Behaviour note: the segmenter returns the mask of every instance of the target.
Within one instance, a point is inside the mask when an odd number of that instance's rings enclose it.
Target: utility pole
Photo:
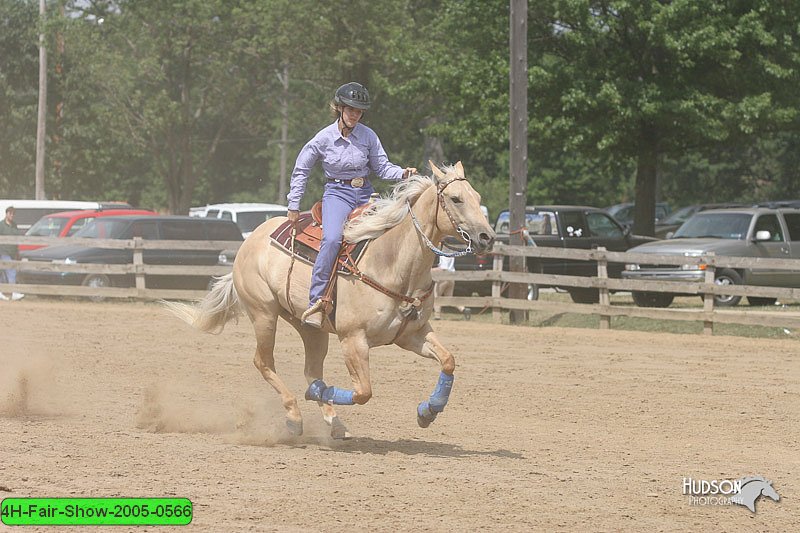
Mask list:
[[[282,85],[282,96],[280,101],[281,117],[280,164],[278,198],[276,203],[284,205],[287,201],[286,197],[288,186],[287,165],[289,105],[289,68],[288,64],[284,64],[282,76],[279,72],[277,76]]]
[[[525,211],[527,195],[527,124],[528,120],[527,101],[527,0],[510,0],[510,119],[509,130],[510,144],[510,185],[509,189],[510,245],[525,245],[522,233],[525,223]],[[526,284],[511,283],[508,290],[510,298],[525,299],[527,294]],[[526,272],[526,262],[524,257],[510,257],[510,271],[515,272]],[[527,312],[511,309],[510,316],[510,323],[520,323],[526,320]]]
[[[45,145],[46,123],[47,83],[47,58],[46,54],[44,26],[45,22],[45,13],[46,9],[45,0],[39,0],[40,25],[39,42],[39,87],[38,108],[37,131],[35,175],[35,199],[40,200],[46,199],[45,190]]]

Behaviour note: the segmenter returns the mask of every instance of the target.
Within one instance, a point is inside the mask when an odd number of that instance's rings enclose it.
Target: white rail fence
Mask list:
[[[726,323],[800,328],[800,313],[777,309],[768,311],[750,309],[744,306],[720,309],[714,306],[714,295],[731,295],[776,298],[783,302],[800,300],[800,288],[784,288],[743,285],[717,285],[714,281],[717,268],[761,268],[799,270],[798,260],[733,257],[706,255],[697,257],[611,252],[602,249],[590,250],[512,246],[497,244],[494,251],[493,270],[479,271],[433,272],[434,280],[453,280],[459,283],[492,282],[492,296],[443,297],[437,302],[444,306],[466,306],[474,308],[491,308],[493,319],[500,323],[503,311],[522,310],[599,315],[601,329],[610,328],[611,317],[620,316],[702,322],[705,334],[712,334],[714,323]],[[159,289],[147,288],[144,275],[200,275],[219,276],[231,271],[230,265],[202,266],[177,266],[144,264],[143,250],[236,250],[241,243],[226,241],[170,241],[134,239],[128,240],[33,237],[0,237],[0,244],[11,243],[43,245],[79,245],[113,249],[129,249],[133,251],[133,262],[129,264],[71,264],[40,262],[0,261],[0,269],[11,268],[53,272],[75,272],[91,274],[132,274],[135,278],[135,287],[93,287],[62,285],[19,285],[0,284],[0,291],[7,292],[14,290],[30,294],[87,297],[154,299],[192,299],[204,297],[205,290]],[[706,265],[704,283],[642,280],[626,280],[607,277],[608,262],[678,265]],[[506,283],[515,283],[599,289],[599,304],[588,304],[534,300],[511,299],[501,295],[501,287]],[[553,258],[597,262],[597,275],[591,277],[509,272],[503,270],[503,256]],[[639,291],[697,295],[703,297],[703,307],[695,309],[641,308],[635,306],[610,304],[611,291]]]

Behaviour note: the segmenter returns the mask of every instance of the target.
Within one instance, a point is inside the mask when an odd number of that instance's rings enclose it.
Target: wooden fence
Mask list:
[[[26,294],[114,298],[132,298],[148,300],[161,299],[189,299],[202,298],[207,292],[202,290],[164,289],[146,288],[145,275],[195,275],[221,276],[231,271],[232,265],[157,265],[144,263],[143,254],[144,250],[223,250],[235,252],[242,243],[235,241],[192,241],[146,240],[138,237],[130,240],[112,239],[36,237],[0,237],[0,244],[11,243],[38,245],[74,245],[108,249],[133,250],[133,262],[129,264],[70,264],[34,261],[0,261],[0,269],[13,268],[34,271],[117,275],[132,274],[135,279],[135,287],[91,287],[71,285],[18,285],[0,284],[0,292],[18,291]]]
[[[434,272],[435,280],[453,280],[459,283],[492,282],[492,295],[487,297],[441,297],[438,303],[448,307],[462,305],[474,308],[491,308],[493,319],[499,323],[503,310],[522,310],[599,315],[601,329],[610,328],[611,317],[620,316],[703,322],[706,335],[712,333],[714,323],[728,323],[767,326],[800,327],[800,313],[780,310],[767,311],[750,309],[744,306],[721,309],[714,307],[714,294],[777,298],[784,302],[800,300],[800,289],[735,285],[718,285],[714,283],[716,268],[766,268],[798,270],[798,260],[731,257],[708,255],[693,257],[588,250],[498,245],[494,249],[493,270],[479,271]],[[95,264],[64,264],[41,262],[0,261],[0,269],[23,267],[30,270],[111,274],[134,274],[136,286],[129,288],[112,287],[104,288],[58,285],[16,285],[0,284],[0,291],[7,292],[14,290],[31,294],[90,297],[153,299],[200,299],[206,291],[154,289],[145,287],[145,275],[222,275],[230,272],[231,265],[203,266],[173,266],[144,264],[143,250],[236,250],[241,243],[226,241],[203,241],[115,240],[35,237],[0,237],[0,243],[18,243],[48,245],[72,244],[113,249],[133,249],[133,263],[125,265]],[[679,265],[707,264],[704,283],[617,279],[607,277],[608,262]],[[594,288],[599,290],[599,304],[511,299],[500,295],[503,283],[518,283],[565,287]],[[505,256],[554,258],[597,262],[597,276],[589,277],[510,272],[502,270]],[[703,297],[703,307],[695,309],[641,308],[628,305],[610,305],[611,291],[636,291],[693,294]]]
[[[800,327],[800,313],[777,310],[770,311],[749,309],[743,306],[721,309],[714,306],[714,295],[731,295],[776,298],[782,301],[800,300],[800,289],[741,285],[718,285],[714,282],[716,270],[720,268],[767,268],[781,270],[800,270],[800,262],[793,259],[773,259],[717,256],[710,254],[695,257],[606,251],[602,249],[590,250],[498,245],[494,249],[493,270],[477,271],[435,272],[434,278],[438,280],[452,280],[463,283],[492,281],[492,293],[491,297],[448,297],[439,299],[440,305],[491,308],[494,320],[500,322],[502,310],[523,310],[600,315],[600,329],[609,329],[611,317],[620,316],[702,322],[704,334],[712,334],[714,323],[726,323],[768,326]],[[608,278],[608,262],[623,263],[679,265],[706,265],[704,283],[648,280],[628,280]],[[580,304],[565,302],[531,301],[501,297],[501,286],[505,283],[518,283],[565,287],[596,288],[599,292],[599,304]],[[591,277],[509,272],[503,270],[503,256],[518,256],[565,259],[597,262],[597,276]],[[610,305],[611,291],[639,291],[697,295],[703,297],[703,307],[696,309],[643,308],[625,305]]]

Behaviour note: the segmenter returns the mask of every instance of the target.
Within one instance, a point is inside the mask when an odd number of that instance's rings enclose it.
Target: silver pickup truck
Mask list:
[[[670,239],[640,245],[627,251],[634,253],[671,254],[693,257],[712,252],[718,256],[753,257],[791,259],[800,259],[800,209],[773,209],[756,207],[727,209],[700,212],[694,215],[681,226]],[[800,260],[796,271],[768,269],[721,269],[716,272],[716,284],[738,284],[785,287],[800,287]],[[705,273],[698,265],[678,265],[627,264],[622,274],[623,279],[703,282]],[[636,305],[644,307],[668,307],[676,294],[633,291],[633,298]],[[736,306],[740,301],[742,296],[716,295],[715,306]],[[769,305],[775,302],[775,298],[747,297],[750,305]]]

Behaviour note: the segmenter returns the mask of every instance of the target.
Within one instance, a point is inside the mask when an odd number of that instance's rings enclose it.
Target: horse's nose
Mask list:
[[[478,245],[481,251],[486,251],[490,250],[493,246],[494,242],[494,236],[483,232],[478,235]]]

